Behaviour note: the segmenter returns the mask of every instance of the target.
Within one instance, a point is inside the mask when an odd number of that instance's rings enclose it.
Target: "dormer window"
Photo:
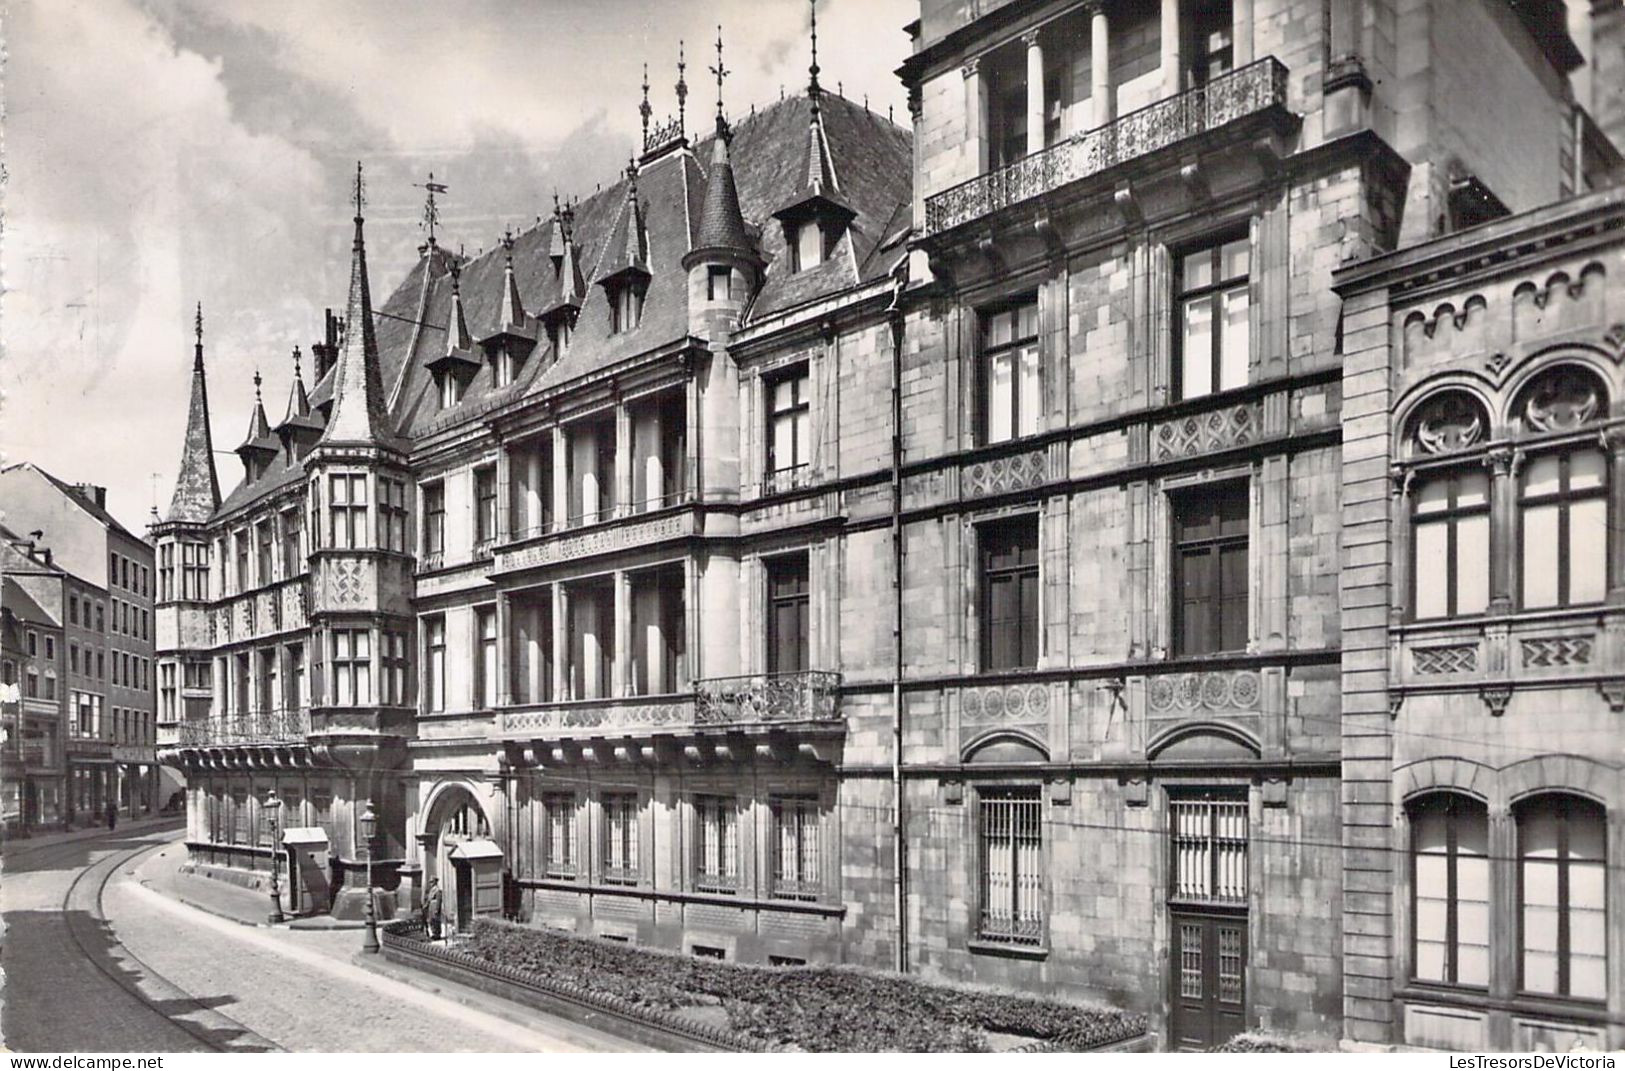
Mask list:
[[[494,362],[494,379],[496,387],[505,387],[513,382],[516,374],[518,362],[511,349],[504,347],[496,355]]]
[[[797,272],[804,271],[816,266],[825,259],[826,251],[825,235],[821,226],[814,220],[810,220],[791,228],[792,271]]]
[[[555,351],[555,357],[568,351],[573,328],[568,320],[563,315],[549,321],[547,325],[547,332],[549,340]]]
[[[608,288],[607,296],[611,307],[611,323],[612,333],[618,334],[634,330],[640,324],[643,309],[645,285],[634,278],[626,278]]]
[[[464,391],[464,385],[460,376],[450,370],[440,373],[437,379],[439,406],[442,410],[453,408],[461,401]]]

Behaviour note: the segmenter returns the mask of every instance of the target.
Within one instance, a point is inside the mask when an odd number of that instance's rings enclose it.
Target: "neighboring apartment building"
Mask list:
[[[9,527],[36,532],[70,580],[56,609],[68,632],[70,690],[68,814],[88,822],[101,815],[110,800],[126,814],[142,814],[162,805],[165,780],[156,761],[156,715],[154,702],[153,589],[153,548],[131,533],[106,510],[104,487],[67,484],[32,463],[18,463],[0,470],[0,494]]]
[[[0,723],[4,730],[0,750],[0,812],[6,832],[27,831],[56,826],[64,820],[66,802],[64,737],[71,679],[66,671],[67,649],[60,609],[66,575],[51,563],[49,550],[36,554],[33,546],[0,525]]]
[[[434,240],[374,319],[358,201],[350,294],[275,426],[258,406],[240,447],[245,479],[222,500],[212,471],[199,347],[180,487],[156,538],[161,561],[209,571],[189,587],[162,579],[166,664],[195,667],[195,690],[164,706],[190,786],[189,845],[197,866],[264,871],[273,852],[262,806],[272,788],[303,848],[320,843],[330,886],[294,894],[352,917],[364,901],[363,811],[380,823],[371,858],[395,907],[440,876],[454,927],[496,912],[603,937],[758,963],[850,962],[1073,997],[1101,997],[1145,1012],[1170,1047],[1201,1047],[1254,1027],[1375,1044],[1459,1042],[1465,1034],[1409,1033],[1412,1001],[1393,933],[1395,759],[1368,635],[1388,620],[1387,597],[1349,581],[1387,552],[1358,539],[1388,509],[1344,494],[1389,464],[1345,445],[1388,425],[1345,363],[1354,340],[1333,275],[1345,266],[1558,200],[1609,173],[1611,145],[1576,124],[1570,77],[1580,59],[1558,3],[1136,3],[924,0],[905,64],[915,137],[819,86],[758,112],[691,146],[682,123],[645,125],[644,153],[620,181],[475,258],[453,257]],[[1497,1045],[1559,1044],[1560,1028],[1507,1026],[1515,994],[1434,1000],[1492,1021]],[[1598,1021],[1534,998],[1544,1023]]]

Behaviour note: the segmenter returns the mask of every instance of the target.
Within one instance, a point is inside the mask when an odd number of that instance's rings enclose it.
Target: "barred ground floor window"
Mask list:
[[[978,814],[980,850],[979,898],[980,914],[977,935],[981,940],[1028,946],[1042,945],[1044,935],[1043,837],[1040,787],[987,788],[980,792]]]

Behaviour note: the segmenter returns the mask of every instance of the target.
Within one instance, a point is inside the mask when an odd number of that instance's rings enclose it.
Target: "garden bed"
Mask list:
[[[982,989],[929,984],[898,975],[846,967],[762,967],[725,963],[479,918],[471,934],[454,945],[457,960],[465,969],[474,964],[510,978],[654,1024],[693,1023],[697,1035],[732,1041],[737,1048],[818,1051],[1007,1051],[1013,1047],[1071,1050],[1101,1048],[1141,1037],[1147,1027],[1143,1017],[1105,1006],[1072,1004]],[[389,928],[389,938],[422,947],[409,926]]]
[[[1213,1052],[1252,1053],[1304,1053],[1320,1051],[1335,1051],[1311,1043],[1292,1038],[1261,1032],[1251,1032],[1238,1035],[1212,1049]]]

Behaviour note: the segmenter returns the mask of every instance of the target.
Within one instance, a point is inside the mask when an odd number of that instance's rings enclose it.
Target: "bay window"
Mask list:
[[[355,706],[371,704],[372,698],[370,631],[364,629],[335,629],[332,633],[332,703],[338,706]]]
[[[329,493],[331,518],[332,546],[338,549],[351,549],[364,547],[366,543],[368,494],[366,474],[333,474],[329,480]]]

